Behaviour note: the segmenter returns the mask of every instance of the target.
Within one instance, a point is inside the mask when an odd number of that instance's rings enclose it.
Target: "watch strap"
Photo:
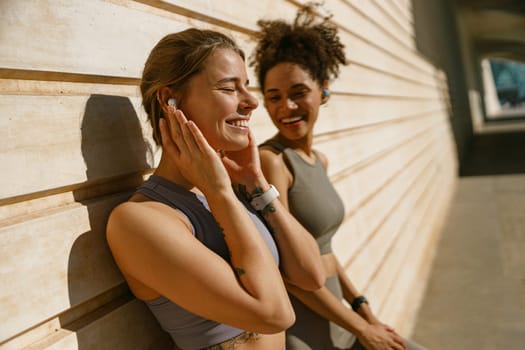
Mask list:
[[[260,195],[257,196],[253,198],[250,202],[251,206],[256,210],[259,211],[263,210],[266,206],[279,197],[279,193],[276,188],[272,185],[270,183],[270,189]]]
[[[368,303],[368,301],[365,296],[362,295],[355,297],[351,304],[353,311],[357,312],[363,303],[369,304]]]

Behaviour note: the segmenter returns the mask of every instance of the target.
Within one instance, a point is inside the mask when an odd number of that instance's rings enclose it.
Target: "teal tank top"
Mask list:
[[[279,143],[273,140],[267,140],[260,146],[268,146],[282,153],[287,166],[293,176],[293,182],[288,191],[288,199],[289,209],[292,214],[314,237],[318,243],[321,254],[332,253],[331,243],[331,239],[341,224],[344,218],[344,205],[341,199],[330,180],[325,169],[322,164],[318,155],[314,150],[315,158],[315,162],[313,165],[307,162],[297,153],[293,149],[285,147]]]

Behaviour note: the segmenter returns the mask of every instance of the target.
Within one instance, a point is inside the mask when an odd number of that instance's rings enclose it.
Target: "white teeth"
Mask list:
[[[229,125],[230,124],[237,127],[247,127],[248,125],[248,120],[244,120],[245,119],[241,120],[237,120],[229,121]]]
[[[281,119],[281,122],[284,123],[291,123],[296,122],[302,119],[302,117],[298,116],[299,117],[295,117],[285,118]]]

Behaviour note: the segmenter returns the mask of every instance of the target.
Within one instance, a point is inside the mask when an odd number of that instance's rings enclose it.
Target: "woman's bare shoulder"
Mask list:
[[[264,146],[260,148],[259,152],[262,165],[266,167],[276,168],[280,168],[285,166],[284,158],[282,152],[278,152],[273,148],[268,146]]]
[[[113,236],[127,235],[132,234],[144,234],[156,231],[161,227],[166,225],[170,227],[182,229],[191,232],[191,226],[187,217],[177,210],[170,207],[162,203],[150,200],[139,201],[133,200],[129,200],[118,205],[111,211],[108,221],[106,231],[109,239]]]

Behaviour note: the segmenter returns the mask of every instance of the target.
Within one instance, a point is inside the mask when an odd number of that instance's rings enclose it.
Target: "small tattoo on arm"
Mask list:
[[[244,199],[248,201],[250,200],[248,192],[245,185],[241,184],[239,184],[238,187],[238,192]]]
[[[256,187],[250,194],[248,191],[245,184],[239,184],[238,187],[238,192],[243,198],[249,202],[255,197],[259,195],[263,194],[263,192],[262,188],[258,187]]]
[[[249,194],[250,198],[250,200],[257,196],[262,195],[264,193],[262,189],[263,188],[257,187],[252,191],[253,192]]]
[[[226,240],[226,236],[224,232],[224,229],[220,226],[218,222],[217,223],[217,224],[219,228],[221,233],[224,240]],[[226,243],[226,245],[228,252],[228,256],[231,257],[231,251],[228,245]]]

